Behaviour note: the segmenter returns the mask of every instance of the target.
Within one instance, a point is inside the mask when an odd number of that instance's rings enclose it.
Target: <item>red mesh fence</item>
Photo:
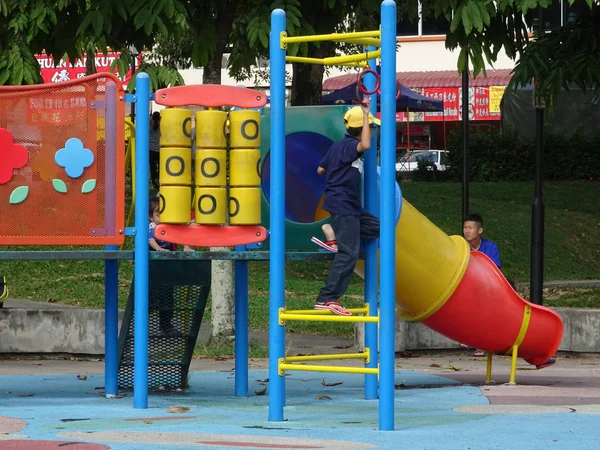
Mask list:
[[[124,161],[125,156],[124,133],[124,93],[120,80],[111,74],[99,74],[67,82],[32,86],[0,87],[0,244],[11,245],[100,245],[121,244],[124,239]]]

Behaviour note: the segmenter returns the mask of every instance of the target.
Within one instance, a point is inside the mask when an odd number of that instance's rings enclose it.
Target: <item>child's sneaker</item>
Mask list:
[[[344,316],[350,316],[353,314],[342,306],[339,302],[335,301],[323,302],[325,303],[317,302],[314,307],[315,310],[328,310],[337,315]]]

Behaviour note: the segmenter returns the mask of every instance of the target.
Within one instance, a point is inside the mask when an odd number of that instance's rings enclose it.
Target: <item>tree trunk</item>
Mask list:
[[[86,60],[85,64],[86,68],[86,75],[91,75],[96,73],[97,72],[95,62],[95,51],[93,48],[90,48],[86,49]]]
[[[322,98],[322,86],[324,70],[324,66],[313,64],[293,64],[292,88],[291,101],[292,106],[320,105]],[[312,47],[309,51],[309,57],[320,58],[334,55],[334,46],[330,43],[322,42],[319,48]]]
[[[216,21],[216,45],[213,57],[203,68],[203,84],[221,84],[221,80],[222,60],[225,49],[228,43],[230,34],[231,34],[236,7],[228,7],[217,16]]]

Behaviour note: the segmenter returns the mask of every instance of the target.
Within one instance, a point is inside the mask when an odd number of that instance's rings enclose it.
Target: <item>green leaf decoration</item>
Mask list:
[[[20,186],[16,188],[15,188],[11,194],[9,199],[9,203],[12,204],[19,204],[23,202],[28,196],[29,192],[29,187],[27,186]]]
[[[53,179],[52,182],[54,188],[57,192],[62,193],[67,193],[67,187],[63,180],[57,179]]]
[[[92,192],[95,189],[96,185],[96,181],[95,179],[91,179],[86,181],[85,181],[83,185],[82,186],[81,192],[85,194]]]

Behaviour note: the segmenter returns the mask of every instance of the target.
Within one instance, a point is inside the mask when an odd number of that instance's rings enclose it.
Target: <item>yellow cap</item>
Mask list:
[[[357,106],[348,110],[345,115],[344,120],[347,128],[361,128],[363,125],[363,112],[362,107]],[[369,112],[369,124],[373,124],[380,125],[380,120],[376,118]]]

